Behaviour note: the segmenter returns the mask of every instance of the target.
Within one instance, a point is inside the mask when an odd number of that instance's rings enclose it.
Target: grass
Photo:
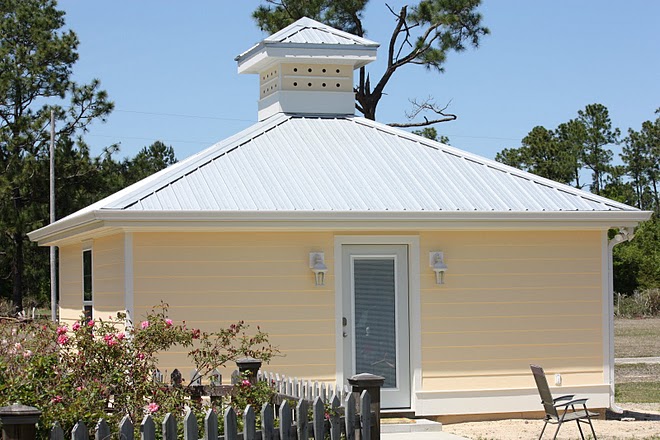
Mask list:
[[[630,357],[660,357],[660,318],[636,319],[628,319],[616,318],[615,323],[615,357],[619,358]],[[660,364],[620,364],[615,366],[616,402],[653,403],[660,402]]]
[[[634,319],[628,319],[618,318],[614,320],[615,334],[615,357],[619,358],[638,357],[656,357],[660,356],[660,318]]]
[[[656,382],[633,382],[617,384],[615,388],[615,399],[617,402],[640,403],[655,403],[660,402],[660,382],[654,381]]]

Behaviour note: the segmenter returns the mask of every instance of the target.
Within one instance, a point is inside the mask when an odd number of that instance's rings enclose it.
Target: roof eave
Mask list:
[[[279,62],[287,60],[293,62],[300,59],[311,60],[316,60],[324,62],[342,62],[353,65],[355,69],[362,67],[376,59],[378,45],[367,46],[357,45],[325,44],[262,42],[235,58],[238,64],[238,73],[258,73]]]
[[[429,211],[419,212],[399,211],[367,212],[345,211],[143,211],[102,210],[88,212],[82,216],[59,222],[29,233],[29,239],[43,246],[55,245],[82,234],[88,234],[100,229],[123,229],[127,230],[188,228],[195,229],[242,229],[249,230],[312,229],[357,229],[361,230],[410,229],[604,229],[611,227],[634,227],[651,217],[651,211],[570,211],[542,212],[507,212]]]

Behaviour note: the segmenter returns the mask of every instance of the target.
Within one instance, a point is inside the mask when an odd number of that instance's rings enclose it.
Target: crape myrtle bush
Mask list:
[[[8,318],[0,321],[0,407],[18,402],[39,408],[43,412],[39,426],[39,438],[47,438],[47,433],[54,422],[59,421],[65,432],[69,432],[77,421],[81,420],[92,428],[100,418],[105,418],[109,425],[116,427],[123,416],[128,414],[137,428],[145,414],[151,414],[158,424],[167,412],[171,412],[181,419],[187,406],[195,412],[201,423],[205,409],[202,402],[190,400],[186,386],[177,387],[167,386],[153,379],[158,353],[177,346],[188,349],[188,354],[202,377],[208,375],[211,371],[243,356],[251,356],[266,362],[280,352],[269,343],[267,335],[258,328],[255,334],[248,334],[249,326],[241,321],[217,332],[207,333],[187,328],[185,323],[175,323],[167,317],[167,304],[161,304],[133,327],[125,325],[125,315],[119,312],[115,318],[86,321],[83,317],[70,327],[46,321],[18,322]],[[245,401],[242,390],[249,393],[251,388],[238,384],[234,393],[236,402]],[[267,400],[273,396],[265,390],[260,397]]]

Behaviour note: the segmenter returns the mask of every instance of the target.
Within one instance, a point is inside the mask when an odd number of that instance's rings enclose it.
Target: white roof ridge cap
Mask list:
[[[563,191],[572,195],[583,198],[627,211],[642,211],[635,207],[589,192],[527,172],[491,159],[448,145],[378,122],[363,117],[355,116],[353,122],[358,123],[362,123],[387,132],[422,144],[481,164],[512,175],[521,178],[529,180],[548,186],[557,191]]]

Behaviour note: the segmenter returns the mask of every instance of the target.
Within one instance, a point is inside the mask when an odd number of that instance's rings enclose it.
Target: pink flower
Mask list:
[[[148,328],[149,326],[149,321],[144,321],[142,322],[141,323],[141,328],[144,329]]]
[[[113,339],[115,337],[111,334],[108,334],[103,337],[104,341],[108,342],[108,341]]]
[[[16,342],[14,345],[14,347],[15,351],[23,349],[22,348],[22,346],[20,342]]]
[[[243,379],[241,383],[242,383],[243,386],[249,387],[251,386],[251,382],[247,379]]]
[[[28,358],[32,356],[32,354],[33,354],[31,350],[27,350],[23,353],[23,357],[26,358]]]
[[[95,321],[93,320],[91,320],[86,324],[90,327],[94,327],[95,323]]]
[[[173,321],[169,318],[165,320],[166,326],[169,327],[173,325]]]
[[[51,399],[51,403],[61,403],[63,399],[62,398],[60,395],[57,395]]]
[[[148,404],[147,408],[147,412],[151,414],[157,412],[159,409],[159,405],[153,402],[152,402]]]
[[[72,326],[72,330],[75,331],[79,330],[81,326],[79,322],[75,322]]]
[[[120,332],[115,335],[115,336],[117,340],[121,340],[125,339],[125,333],[121,332]]]
[[[57,337],[57,342],[59,345],[63,345],[67,343],[69,339],[67,335],[66,334],[62,334]]]
[[[138,353],[137,357],[139,360],[143,360],[145,359],[145,355],[142,353]]]
[[[58,327],[56,331],[58,335],[65,334],[67,333],[68,329],[66,326],[66,325]]]
[[[77,392],[78,391],[82,391],[83,387],[81,386],[77,386],[79,387],[76,387]]]
[[[110,339],[106,341],[107,345],[109,346],[113,346],[118,344],[118,341],[115,339]]]

